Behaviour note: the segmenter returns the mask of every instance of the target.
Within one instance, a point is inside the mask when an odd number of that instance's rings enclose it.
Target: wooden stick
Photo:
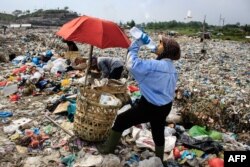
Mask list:
[[[85,88],[87,85],[88,74],[92,64],[92,60],[93,48],[93,44],[92,46],[91,44],[90,49],[88,60],[89,60],[85,75],[84,90],[85,92]]]
[[[71,134],[71,132],[70,132],[61,126],[57,123],[51,118],[47,115],[45,113],[45,117],[53,123],[60,128],[65,132],[72,137],[75,135]]]

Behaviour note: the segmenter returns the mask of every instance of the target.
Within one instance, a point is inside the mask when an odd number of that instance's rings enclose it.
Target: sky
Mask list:
[[[224,24],[235,24],[239,22],[241,25],[250,24],[250,0],[122,0],[52,0],[1,0],[0,11],[10,13],[17,9],[24,11],[29,9],[32,13],[37,9],[53,9],[69,7],[69,10],[82,14],[102,18],[113,21],[125,23],[133,19],[136,23],[160,21],[169,21],[173,20],[185,22],[192,21],[203,21],[205,14],[207,24],[218,25],[223,23],[219,21],[220,15],[224,20]],[[187,15],[187,14],[190,9],[192,18],[184,19]]]

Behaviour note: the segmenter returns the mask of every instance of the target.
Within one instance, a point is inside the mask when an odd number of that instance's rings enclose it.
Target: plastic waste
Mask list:
[[[181,154],[179,149],[177,148],[179,147],[175,147],[173,150],[173,152],[175,159],[177,159],[181,157]]]
[[[119,99],[118,99],[113,96],[111,96],[107,94],[102,94],[100,98],[100,99],[99,103],[103,105],[110,105],[115,106],[119,104],[120,103],[121,103]]]
[[[18,75],[20,73],[24,73],[27,69],[28,66],[26,65],[21,66],[20,68],[14,69],[12,73],[15,75]]]
[[[204,135],[208,135],[208,132],[207,132],[205,127],[201,127],[196,125],[192,127],[188,132],[190,136],[194,137]]]
[[[186,150],[182,153],[181,158],[182,159],[186,159],[184,158],[189,159],[193,159],[195,155],[194,153],[187,150]]]
[[[46,51],[45,56],[48,57],[52,57],[53,55],[53,54],[51,50],[47,50],[49,51]]]
[[[68,118],[70,122],[73,122],[74,120],[74,116],[76,112],[76,102],[72,103],[71,102],[67,109],[68,114]]]
[[[11,100],[9,101],[16,102],[20,99],[20,96],[16,94],[13,94],[12,96],[11,94],[9,98]]]
[[[9,111],[0,111],[0,118],[4,118],[13,116],[13,113]]]
[[[210,130],[209,132],[208,130],[209,136],[210,137],[215,140],[222,140],[223,137],[221,133],[217,131],[214,130]]]
[[[4,96],[8,96],[12,94],[17,92],[18,90],[18,85],[16,84],[12,84],[14,85],[11,85],[4,87],[2,91]]]
[[[146,46],[147,47],[152,50],[155,50],[156,49],[156,45],[154,41],[145,33],[143,31],[136,27],[134,27],[130,29],[130,34],[136,39],[140,39],[144,36],[142,35],[146,35],[147,37],[145,37],[146,39],[148,36],[149,41],[148,45],[147,43]]]
[[[68,79],[65,79],[61,81],[61,86],[64,87],[69,87],[71,83],[72,82]]]
[[[183,134],[181,135],[180,136],[180,140],[179,138],[180,143],[181,143],[185,146],[192,148],[198,149],[204,151],[206,153],[216,153],[220,152],[223,148],[218,142],[213,141],[210,139],[198,140],[187,135]]]
[[[68,166],[72,166],[76,158],[77,157],[73,154],[69,155],[61,159],[61,163],[62,163]]]
[[[38,82],[36,86],[41,89],[44,89],[49,82],[48,80],[42,80]]]
[[[145,160],[139,162],[139,166],[137,167],[163,167],[163,165],[160,158],[156,157],[150,157],[149,159],[145,159]]]
[[[171,167],[181,167],[181,165],[178,165],[180,164],[176,161],[172,159],[170,159],[168,160],[163,162],[164,166]]]
[[[35,72],[33,75],[33,76],[30,77],[30,80],[33,82],[31,83],[35,83],[34,84],[38,82],[42,76],[43,75],[39,72]]]
[[[133,85],[130,85],[127,87],[130,92],[132,93],[140,90],[139,89],[139,88]]]
[[[67,67],[67,65],[66,64],[61,62],[56,62],[58,63],[55,63],[53,67],[51,69],[51,73],[56,74],[58,72],[65,72]]]
[[[217,158],[213,158],[208,161],[209,167],[224,167],[224,163],[223,159]]]
[[[32,60],[33,63],[37,65],[40,64],[40,59],[37,57],[33,57]]]
[[[128,104],[122,107],[122,108],[117,111],[117,115],[118,115],[130,109],[132,107],[130,106],[132,105]]]
[[[176,133],[176,130],[174,129],[175,128],[165,127],[164,133],[165,137],[170,136],[171,136]]]
[[[51,125],[47,125],[47,126],[43,128],[43,129],[45,133],[46,134],[50,134],[52,131],[53,127]]]
[[[17,57],[12,60],[12,64],[14,65],[18,65],[20,63],[24,60],[25,60],[26,57],[24,56],[19,56]]]
[[[22,60],[22,64],[24,64],[29,61],[31,60],[31,56],[29,52],[27,52],[24,59]]]
[[[7,83],[7,81],[1,81],[0,83],[0,87],[4,87]]]
[[[132,154],[132,155],[125,163],[125,165],[130,166],[134,165],[138,165],[139,161],[140,161],[140,157],[138,155],[134,154]]]
[[[185,128],[184,127],[180,125],[176,125],[175,127],[176,131],[180,132],[184,132],[185,130]]]
[[[114,167],[121,166],[120,163],[121,163],[119,158],[115,155],[111,154],[109,154],[103,157],[105,158],[103,159],[101,165],[99,166],[106,167]]]
[[[219,132],[212,130],[206,130],[206,127],[201,127],[196,125],[192,127],[188,132],[190,136],[194,137],[206,135],[209,137],[210,137],[215,140],[222,140],[222,134]]]

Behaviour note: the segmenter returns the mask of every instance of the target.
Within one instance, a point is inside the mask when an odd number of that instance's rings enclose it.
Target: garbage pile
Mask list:
[[[207,55],[204,55],[199,52],[202,48],[202,43],[192,43],[192,47],[188,44],[182,47],[184,54],[184,59],[180,60],[177,66],[180,68],[180,82],[177,92],[177,103],[181,104],[183,108],[181,112],[187,121],[189,120],[195,124],[198,124],[222,131],[226,131],[228,130],[235,133],[242,133],[249,132],[250,115],[249,114],[249,93],[250,89],[249,82],[249,58],[248,54],[249,44],[241,44],[234,42],[223,41],[222,47],[219,41],[208,42],[206,47],[207,51]]]
[[[66,71],[69,64],[64,54],[67,49],[60,39],[55,36],[56,29],[31,29],[27,30],[10,30],[6,36],[0,36],[1,44],[0,51],[10,63],[0,62],[0,93],[0,166],[14,166],[33,167],[53,166],[84,167],[88,166],[113,167],[123,166],[132,167],[145,167],[149,166],[162,167],[167,165],[172,166],[212,166],[216,164],[223,167],[223,151],[250,150],[249,126],[250,122],[249,106],[250,90],[249,77],[250,45],[231,41],[206,41],[206,54],[202,54],[203,43],[190,37],[181,36],[176,39],[182,48],[182,58],[175,64],[180,75],[176,91],[176,96],[172,111],[167,119],[168,123],[165,128],[165,147],[164,164],[154,155],[154,145],[149,124],[142,124],[126,130],[122,135],[122,139],[114,154],[100,155],[96,148],[97,143],[84,140],[75,135],[74,126],[74,117],[77,110],[77,99],[79,92],[79,87],[83,85],[86,78],[84,70]],[[112,90],[115,98],[104,93],[99,104],[104,105],[117,103],[116,98],[120,99],[123,105],[118,114],[130,108],[141,96],[137,83],[127,76],[120,81],[126,84],[127,95],[117,93],[118,89],[100,86],[110,81],[102,80],[93,80],[95,89],[100,92],[107,89]],[[125,59],[127,50],[118,48],[102,49],[94,48],[94,56],[119,56]],[[88,56],[89,46],[82,44],[78,44],[81,56]],[[141,58],[155,58],[147,49],[143,48],[140,53]],[[158,33],[152,33],[152,38],[156,41]],[[130,104],[125,104],[129,99],[128,94],[130,98]]]

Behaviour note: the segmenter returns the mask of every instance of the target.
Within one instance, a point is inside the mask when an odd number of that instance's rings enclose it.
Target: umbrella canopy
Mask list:
[[[97,47],[102,49],[107,48],[115,47],[128,48],[131,42],[130,41],[126,35],[117,24],[113,23],[113,22],[97,18],[88,16],[80,16],[64,24],[56,34],[62,37],[66,40],[89,44]]]

